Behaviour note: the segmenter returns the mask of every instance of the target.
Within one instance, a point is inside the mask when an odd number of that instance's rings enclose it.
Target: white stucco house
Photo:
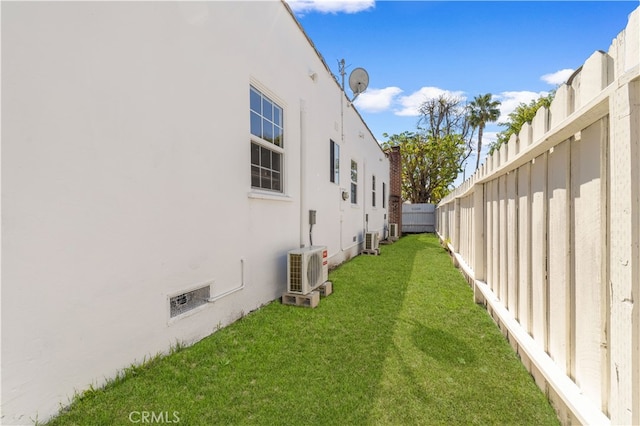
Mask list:
[[[389,219],[389,160],[284,2],[2,2],[2,35],[2,423],[25,424],[48,419],[78,391],[101,384],[122,369],[149,356],[166,351],[177,342],[192,343],[282,295],[286,288],[287,251],[312,244],[327,246],[330,264],[337,264],[360,253],[365,231],[385,233]],[[210,301],[186,312],[171,311],[171,299],[200,288]],[[316,210],[316,223],[310,233],[309,210]]]

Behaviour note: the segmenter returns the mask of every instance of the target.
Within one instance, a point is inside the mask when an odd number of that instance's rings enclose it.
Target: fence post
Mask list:
[[[610,103],[611,137],[609,160],[610,180],[609,250],[610,262],[610,366],[611,388],[610,403],[611,419],[613,424],[640,424],[640,344],[638,296],[640,288],[639,241],[639,209],[640,179],[637,165],[640,159],[638,137],[640,130],[639,118],[640,82],[636,81],[616,89]]]

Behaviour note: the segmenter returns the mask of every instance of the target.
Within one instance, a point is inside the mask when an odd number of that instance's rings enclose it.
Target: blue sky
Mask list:
[[[345,58],[348,73],[356,67],[364,67],[368,72],[370,81],[368,90],[357,99],[355,105],[379,142],[386,140],[382,135],[416,130],[417,108],[427,97],[434,97],[441,93],[450,93],[469,101],[476,95],[490,93],[502,103],[500,122],[521,102],[527,103],[557,87],[596,50],[607,51],[613,39],[625,28],[629,14],[639,5],[638,1],[498,1],[494,2],[482,1],[385,1],[363,0],[330,1],[322,0],[287,0],[301,24],[334,73],[338,76],[338,60]],[[485,130],[483,145],[487,146],[503,128],[491,123]],[[475,165],[475,156],[469,159],[467,178]]]

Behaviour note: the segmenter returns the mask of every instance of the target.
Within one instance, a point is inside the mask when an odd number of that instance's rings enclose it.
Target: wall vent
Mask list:
[[[208,284],[207,286],[171,297],[169,301],[170,309],[170,317],[173,318],[192,310],[204,304],[206,304],[210,296],[210,287]]]

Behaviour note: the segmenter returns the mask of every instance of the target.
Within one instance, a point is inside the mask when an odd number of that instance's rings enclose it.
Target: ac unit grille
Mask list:
[[[290,278],[289,281],[289,291],[294,292],[302,292],[303,288],[302,277],[302,258],[303,258],[302,254],[290,254],[289,257]]]
[[[378,236],[378,234],[374,232],[369,232],[365,234],[365,250],[377,250],[379,245]]]

